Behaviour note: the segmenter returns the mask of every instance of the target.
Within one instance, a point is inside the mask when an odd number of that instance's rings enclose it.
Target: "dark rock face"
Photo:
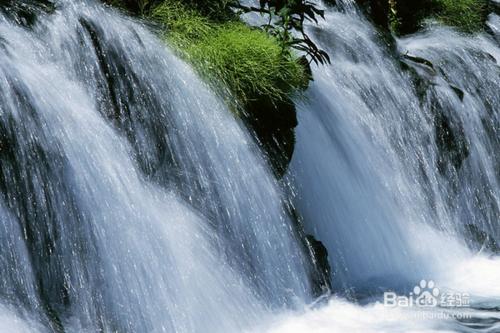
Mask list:
[[[490,11],[494,12],[499,15],[500,15],[500,1],[498,0],[489,0],[489,7]]]
[[[331,269],[328,259],[328,252],[325,246],[311,235],[306,235],[306,241],[311,253],[314,262],[317,269],[312,279],[315,290],[313,291],[318,297],[325,294],[329,293],[331,289],[331,283],[330,279]]]
[[[431,14],[433,9],[435,6],[435,0],[396,0],[395,3],[395,8],[399,22],[398,27],[398,33],[403,34],[408,34],[416,32],[420,28],[421,22],[423,19]]]
[[[389,4],[388,0],[357,0],[357,2],[366,13],[369,18],[371,18],[374,23],[381,27],[385,28],[389,28]]]
[[[321,241],[318,240],[312,235],[307,234],[304,229],[304,222],[299,213],[290,201],[285,202],[285,206],[295,225],[296,236],[300,239],[305,253],[307,253],[311,266],[310,274],[309,278],[311,282],[311,291],[314,297],[321,298],[330,294],[332,289],[331,280],[331,274],[332,272],[328,257],[328,251]]]
[[[430,14],[435,6],[435,0],[398,0],[394,2],[394,9],[396,14],[398,29],[398,33],[403,34],[407,34],[416,32],[420,28],[420,24],[423,19]],[[391,10],[389,0],[357,0],[357,1],[365,11],[368,17],[372,19],[375,24],[385,29],[389,29],[390,25]]]
[[[461,124],[453,124],[450,120],[444,113],[437,109],[435,121],[436,139],[436,144],[440,152],[440,156],[438,158],[438,167],[441,172],[445,172],[447,167],[451,166],[458,170],[462,165],[463,161],[469,156],[469,150]]]
[[[274,172],[278,177],[282,177],[286,171],[291,160],[293,154],[295,142],[295,134],[294,130],[298,123],[297,121],[295,105],[291,100],[287,100],[278,102],[273,102],[268,96],[264,96],[259,99],[250,102],[246,107],[244,119],[250,129],[254,132],[257,139],[267,155]]]
[[[137,154],[137,160],[141,169],[149,178],[163,178],[158,174],[166,170],[175,169],[176,162],[173,157],[167,141],[162,133],[172,125],[166,120],[159,122],[152,117],[146,117],[143,110],[161,110],[163,105],[151,94],[152,88],[150,82],[140,79],[138,75],[133,69],[129,60],[121,56],[122,50],[106,39],[105,32],[92,22],[83,18],[79,20],[85,33],[80,38],[87,39],[92,43],[99,68],[103,74],[96,82],[96,90],[99,96],[97,100],[101,113],[128,138]],[[140,129],[141,135],[136,134],[139,127]],[[163,104],[164,109],[169,107]],[[80,61],[84,63],[84,58]]]
[[[293,155],[295,144],[295,128],[298,124],[296,108],[294,103],[290,97],[283,100],[272,99],[268,96],[257,96],[244,106],[243,117],[250,130],[254,132],[254,136],[265,152],[276,177],[281,178],[286,172]],[[306,78],[302,84],[297,88],[301,90],[306,90],[313,79],[313,73],[308,59],[303,55],[297,61],[303,67]]]

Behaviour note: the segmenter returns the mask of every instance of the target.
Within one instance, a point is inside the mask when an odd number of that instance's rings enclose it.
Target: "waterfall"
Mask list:
[[[423,32],[395,40],[377,31],[352,1],[346,0],[327,10],[326,19],[319,27],[310,27],[309,32],[316,43],[331,54],[332,65],[313,70],[315,80],[300,106],[296,148],[288,176],[295,185],[295,201],[307,232],[312,234],[327,247],[332,273],[332,285],[336,294],[326,306],[310,309],[304,313],[282,316],[263,331],[270,333],[333,332],[495,332],[499,331],[500,277],[500,262],[498,254],[500,211],[499,161],[500,97],[498,90],[500,82],[499,18],[492,13],[487,22],[491,34],[465,35],[432,22]],[[381,293],[392,289],[399,295],[414,296],[416,286],[429,285],[422,279],[432,280],[439,288],[440,295],[465,295],[471,301],[463,308],[395,306],[386,305]]]
[[[239,332],[264,319],[275,309],[292,307],[310,301],[310,266],[282,198],[282,190],[247,133],[219,99],[143,25],[92,1],[68,1],[57,1],[54,6],[23,4],[0,12],[0,234],[4,245],[0,251],[1,286],[0,319],[9,331],[124,332]]]
[[[285,179],[276,180],[255,141],[224,103],[154,32],[155,28],[93,0],[21,1],[0,5],[0,242],[0,332],[301,332],[387,332],[426,331],[493,332],[499,328],[500,281],[500,155],[500,75],[500,16],[491,13],[487,23],[488,31],[469,36],[431,21],[420,33],[396,39],[376,29],[352,0],[337,0],[337,6],[327,8],[325,20],[306,28],[312,39],[331,56],[332,65],[313,67],[314,80],[302,99],[297,98],[298,120],[295,151]],[[449,314],[445,317],[422,318],[411,309],[386,307],[379,301],[386,290],[408,293],[423,279],[431,279],[442,289],[470,293],[472,305],[463,311],[474,317],[468,321],[449,316],[452,309],[431,308],[425,314]],[[315,299],[317,270],[302,231],[312,235],[327,248],[334,294]],[[254,13],[243,17],[256,25],[264,18]]]
[[[500,148],[498,133],[500,122],[500,97],[498,93],[500,78],[498,45],[494,38],[485,34],[465,36],[448,28],[432,25],[424,32],[397,40],[395,45],[375,29],[350,1],[341,1],[336,9],[328,10],[326,20],[318,27],[309,27],[314,40],[331,55],[333,65],[313,71],[315,80],[299,113],[296,148],[290,173],[296,185],[296,202],[307,230],[328,247],[334,289],[356,294],[376,294],[388,288],[411,288],[422,278],[437,278],[456,267],[460,261],[487,246],[486,242],[478,244],[477,234],[487,235],[489,243],[499,242],[500,197],[498,152]],[[494,32],[495,15],[488,21]]]

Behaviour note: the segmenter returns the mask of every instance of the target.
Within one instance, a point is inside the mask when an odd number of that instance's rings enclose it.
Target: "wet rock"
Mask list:
[[[436,110],[435,124],[436,138],[436,144],[439,150],[438,165],[440,172],[444,173],[448,165],[453,166],[457,171],[462,166],[463,162],[470,154],[468,144],[465,138],[463,127],[461,124],[453,124],[448,116],[446,116],[442,110]]]
[[[435,134],[435,143],[439,152],[437,165],[440,172],[445,173],[451,167],[456,170],[460,169],[464,161],[469,155],[469,146],[464,131],[463,126],[454,115],[454,106],[448,101],[441,99],[437,93],[436,87],[445,87],[451,90],[461,102],[465,97],[465,92],[460,88],[450,83],[446,74],[442,69],[437,67],[429,60],[416,56],[408,54],[404,54],[400,56],[400,62],[403,68],[411,73],[417,93],[422,103],[430,105],[431,110],[434,116]]]
[[[294,130],[298,123],[296,115],[296,111],[294,103],[290,100],[286,100],[279,102],[273,102],[268,96],[263,96],[257,100],[251,101],[247,104],[244,114],[245,121],[251,130],[255,133],[256,137],[266,154],[276,176],[280,178],[285,174],[293,154],[295,143],[295,134]]]
[[[493,12],[500,15],[500,0],[489,0],[489,9]]]
[[[328,258],[328,252],[326,248],[323,243],[314,238],[314,236],[310,235],[306,235],[306,242],[311,253],[312,258],[317,270],[313,277],[314,293],[318,296],[326,294],[331,290],[331,284],[330,279],[331,269]]]
[[[293,205],[291,201],[285,201],[285,208],[288,212],[290,217],[294,223],[294,228],[298,238],[300,239],[303,247],[304,253],[308,255],[308,259],[311,269],[309,278],[312,286],[312,292],[315,297],[320,298],[330,295],[332,289],[331,282],[331,269],[328,258],[328,251],[321,241],[317,240],[313,235],[309,235],[305,233],[303,219]]]
[[[328,5],[333,6],[334,6],[338,3],[337,2],[336,0],[324,0],[323,2]]]
[[[408,60],[416,64],[419,64],[428,68],[432,69],[434,72],[435,74],[435,70],[434,66],[431,61],[428,60],[420,57],[409,55],[411,54],[406,54],[402,55],[402,57],[404,60]]]
[[[500,247],[492,236],[483,230],[482,230],[477,226],[473,224],[467,224],[464,228],[469,240],[473,243],[471,244],[477,251],[483,251],[485,250],[491,253],[496,254],[500,254]]]
[[[431,88],[435,83],[437,74],[438,74],[433,64],[429,60],[415,56],[407,54],[402,54],[399,58],[402,69],[409,72],[412,76],[413,82],[416,88],[417,95],[418,95],[421,101],[423,101]]]
[[[391,29],[391,21],[396,20],[397,34],[407,34],[415,32],[421,27],[421,23],[424,18],[430,14],[434,4],[432,0],[397,0],[392,2],[392,9],[391,7],[390,0],[357,0],[357,2],[365,12],[368,17],[377,25],[387,30]]]
[[[381,27],[385,28],[389,28],[389,2],[386,0],[357,0],[357,2],[364,11],[369,18],[376,24]]]
[[[455,93],[460,100],[463,101],[465,94],[463,90],[455,86],[450,84],[450,87]]]
[[[435,1],[431,0],[395,0],[395,9],[397,14],[398,22],[398,33],[403,35],[413,33],[417,31],[421,28],[421,23],[423,19],[427,17],[431,14],[435,4]]]

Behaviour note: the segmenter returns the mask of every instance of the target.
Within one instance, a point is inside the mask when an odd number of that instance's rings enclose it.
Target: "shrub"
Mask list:
[[[305,0],[289,0],[285,1],[267,0],[259,0],[259,6],[255,6],[241,5],[239,0],[226,0],[230,1],[229,6],[236,8],[244,12],[256,12],[268,16],[268,23],[261,27],[268,33],[276,37],[281,44],[283,49],[293,48],[306,54],[306,57],[317,64],[323,64],[331,62],[329,56],[324,50],[319,48],[310,38],[305,29],[305,22],[308,21],[318,23],[317,17],[324,18],[324,10],[318,8],[315,1]]]
[[[258,99],[262,96],[266,96],[277,102],[287,98],[297,89],[307,84],[309,78],[303,66],[288,52],[284,52],[275,38],[258,29],[254,29],[238,21],[214,22],[203,16],[197,11],[189,8],[177,1],[166,1],[152,11],[152,17],[166,27],[165,37],[169,43],[205,77],[219,88],[226,87],[234,94],[243,105],[249,101]]]

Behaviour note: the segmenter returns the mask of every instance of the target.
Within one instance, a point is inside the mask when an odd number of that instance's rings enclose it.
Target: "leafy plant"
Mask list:
[[[318,17],[324,19],[324,10],[319,9],[313,1],[307,0],[260,0],[256,6],[242,4],[239,0],[186,0],[181,3],[185,7],[196,11],[203,16],[213,21],[225,22],[237,19],[237,14],[252,12],[257,12],[268,16],[268,23],[262,26],[263,30],[275,37],[280,44],[283,53],[289,52],[290,49],[295,49],[305,53],[306,58],[318,64],[323,64],[331,62],[328,54],[313,42],[305,31],[305,21],[318,23]],[[108,4],[124,8],[136,14],[146,16],[171,1],[167,0],[102,0]]]
[[[266,96],[277,102],[285,99],[294,91],[306,85],[309,78],[303,67],[294,56],[283,51],[274,37],[267,34],[261,30],[252,28],[239,21],[214,22],[203,16],[197,11],[186,7],[183,3],[173,0],[165,2],[153,10],[152,18],[165,25],[165,37],[178,51],[185,58],[192,63],[199,72],[218,86],[227,87],[238,102],[245,104],[253,100]]]
[[[323,64],[331,62],[329,56],[324,50],[319,49],[306,33],[304,24],[307,20],[318,24],[318,17],[324,18],[324,10],[319,9],[314,2],[307,0],[260,0],[258,7],[243,5],[238,1],[228,4],[231,6],[245,13],[252,12],[260,13],[268,16],[268,23],[263,25],[263,29],[267,32],[276,37],[281,44],[283,53],[292,48],[304,52],[309,59],[317,64]]]

